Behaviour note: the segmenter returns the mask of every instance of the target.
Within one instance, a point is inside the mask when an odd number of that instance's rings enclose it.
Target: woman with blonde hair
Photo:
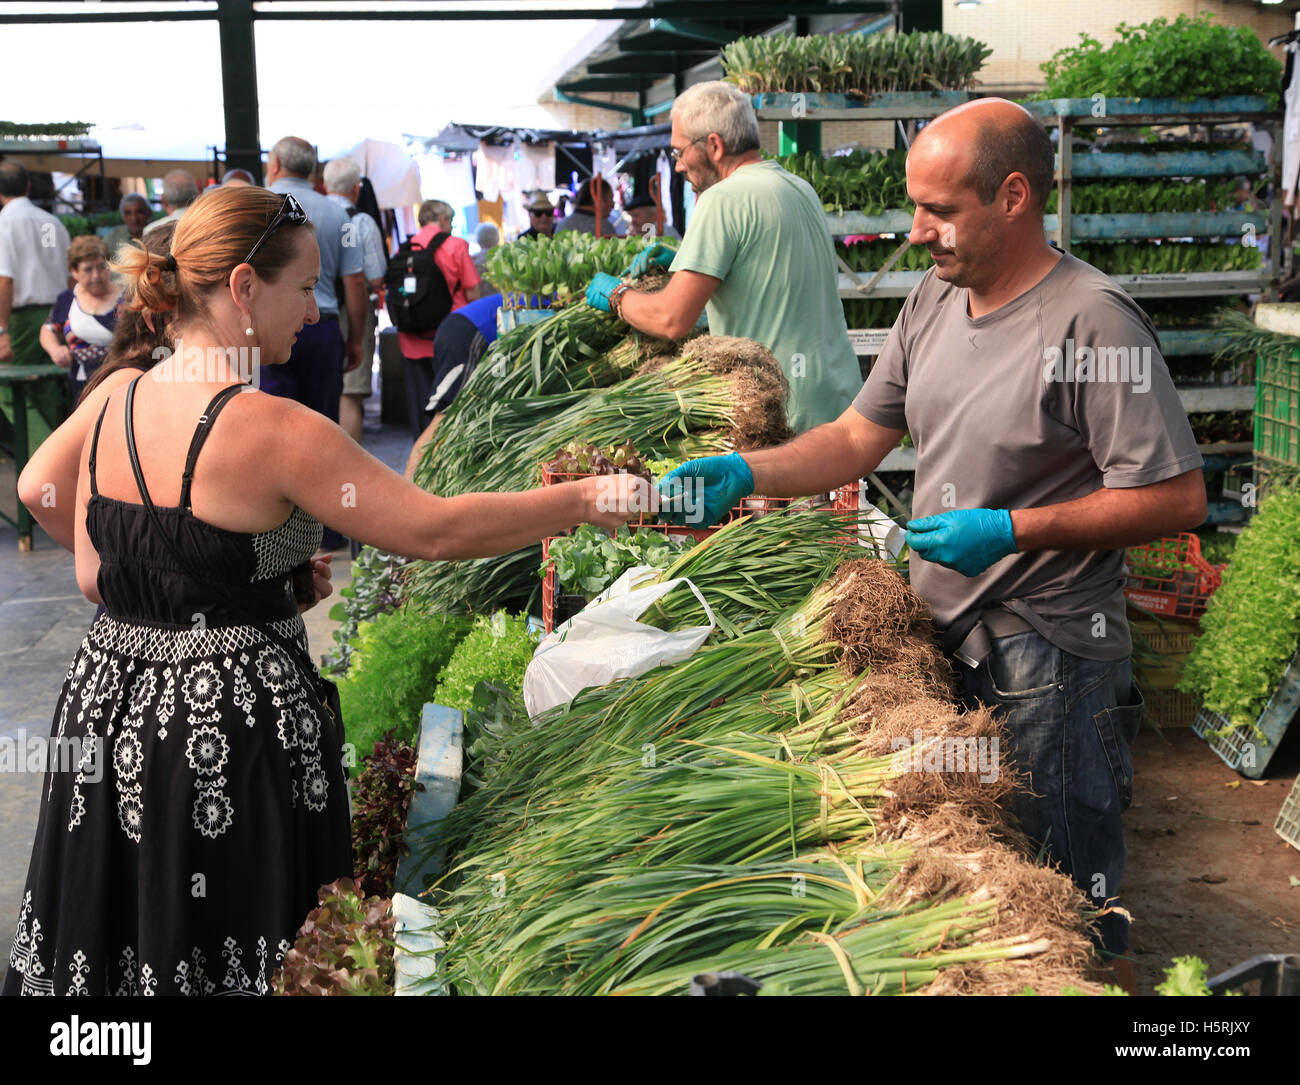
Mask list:
[[[237,185],[204,193],[178,223],[168,258],[137,248],[122,251],[116,264],[133,310],[169,316],[173,358],[108,396],[82,456],[75,519],[77,580],[84,594],[105,606],[72,662],[55,713],[54,735],[83,751],[72,771],[50,769],[4,993],[262,994],[322,885],[352,873],[342,731],[335,697],[310,660],[289,574],[316,551],[324,522],[351,538],[416,559],[437,560],[500,555],[584,521],[613,528],[652,500],[646,483],[625,474],[518,493],[468,494],[446,499],[424,492],[364,452],[333,422],[291,400],[262,394],[244,382],[250,370],[286,361],[298,330],[317,318],[313,290],[320,262],[312,230],[295,198]]]

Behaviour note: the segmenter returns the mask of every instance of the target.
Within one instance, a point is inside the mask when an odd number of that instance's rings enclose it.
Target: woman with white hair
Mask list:
[[[849,407],[862,382],[856,354],[849,339],[838,292],[834,246],[819,198],[809,184],[760,156],[757,117],[748,97],[733,85],[709,81],[690,88],[675,100],[672,115],[672,157],[697,194],[696,208],[679,250],[658,244],[645,251],[629,271],[642,272],[653,263],[674,272],[667,287],[655,294],[632,291],[615,276],[597,275],[588,289],[587,300],[646,333],[679,340],[693,329],[701,313],[707,311],[710,333],[756,339],[773,353],[790,383],[787,411],[791,427],[799,432],[836,419]]]
[[[495,287],[487,280],[486,265],[488,252],[500,243],[500,232],[497,226],[490,222],[484,222],[479,225],[476,232],[476,240],[480,250],[472,256],[473,263],[479,274],[480,280],[479,297],[484,297],[497,292]]]

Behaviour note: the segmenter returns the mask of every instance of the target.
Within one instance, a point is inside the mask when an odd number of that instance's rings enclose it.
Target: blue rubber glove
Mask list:
[[[733,507],[754,491],[754,479],[749,466],[738,453],[690,460],[664,476],[658,484],[661,517],[669,522],[696,528],[710,527],[722,520]]]
[[[661,243],[655,243],[640,252],[629,267],[623,273],[623,277],[637,278],[647,273],[652,267],[666,269],[670,266],[677,253],[675,249]]]
[[[605,273],[597,273],[586,290],[586,300],[589,305],[604,312],[611,312],[610,297],[613,292],[621,283],[621,278]]]
[[[908,526],[906,541],[911,550],[920,557],[955,570],[968,577],[976,576],[1001,559],[1018,551],[1009,510],[966,509],[953,511],[912,520]]]

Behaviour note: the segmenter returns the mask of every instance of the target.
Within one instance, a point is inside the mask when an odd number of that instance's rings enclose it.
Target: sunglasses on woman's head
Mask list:
[[[308,217],[304,209],[292,194],[285,194],[281,207],[265,231],[257,241],[244,259],[243,263],[251,263],[255,255],[264,244],[286,220],[295,226],[302,226],[308,221]]]

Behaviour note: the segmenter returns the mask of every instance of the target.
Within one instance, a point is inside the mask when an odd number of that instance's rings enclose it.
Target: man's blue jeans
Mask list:
[[[1026,787],[1013,796],[1012,809],[1032,843],[1046,846],[1047,858],[1075,881],[1095,907],[1117,904],[1126,853],[1120,814],[1132,801],[1132,767],[1130,749],[1139,727],[1143,700],[1131,681],[1130,660],[1094,661],[1058,649],[1034,630],[993,640],[991,654],[975,669],[956,662],[969,701],[987,704],[1005,724],[1011,762],[1024,774]],[[1108,954],[1123,954],[1128,948],[1128,921],[1114,912],[1099,918],[1099,947]]]

